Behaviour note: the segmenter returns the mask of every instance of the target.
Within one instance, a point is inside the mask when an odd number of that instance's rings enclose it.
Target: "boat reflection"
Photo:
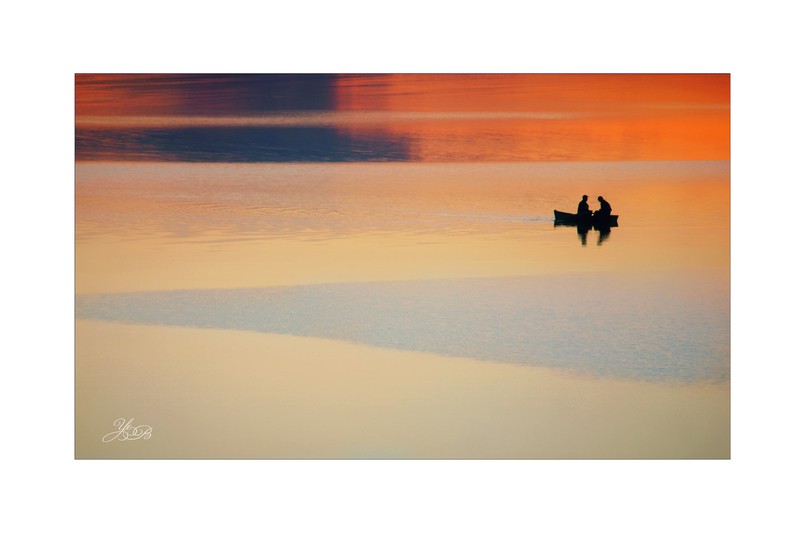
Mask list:
[[[589,230],[593,230],[598,232],[597,246],[601,246],[610,236],[612,227],[619,227],[616,220],[597,223],[581,221],[582,222],[575,222],[556,220],[554,223],[554,227],[564,226],[577,228],[577,232],[582,246],[586,246]]]

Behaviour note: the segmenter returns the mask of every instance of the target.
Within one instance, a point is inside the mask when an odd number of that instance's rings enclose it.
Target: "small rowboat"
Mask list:
[[[565,224],[576,225],[580,224],[591,225],[600,225],[615,226],[617,225],[618,215],[601,215],[597,214],[579,215],[572,213],[568,213],[554,210],[555,222],[559,224]]]

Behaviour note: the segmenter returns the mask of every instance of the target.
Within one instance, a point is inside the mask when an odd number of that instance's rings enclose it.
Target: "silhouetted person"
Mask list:
[[[587,216],[591,214],[588,204],[587,199],[588,201],[588,196],[583,194],[582,201],[578,205],[577,216]]]
[[[609,216],[612,210],[611,206],[602,196],[598,196],[598,200],[600,203],[600,209],[596,213],[597,215],[604,216]]]

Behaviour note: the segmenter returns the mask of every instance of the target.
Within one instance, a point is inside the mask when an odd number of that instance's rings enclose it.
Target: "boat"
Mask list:
[[[617,226],[618,215],[607,215],[591,214],[581,215],[554,210],[555,222],[557,224],[599,226]]]

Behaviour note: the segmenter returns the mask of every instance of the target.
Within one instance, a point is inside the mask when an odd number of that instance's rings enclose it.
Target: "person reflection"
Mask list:
[[[609,237],[611,232],[610,226],[606,225],[596,227],[599,233],[597,244],[599,246],[603,244]]]
[[[588,232],[591,226],[590,224],[577,224],[577,232],[582,246],[587,246],[587,238]]]

